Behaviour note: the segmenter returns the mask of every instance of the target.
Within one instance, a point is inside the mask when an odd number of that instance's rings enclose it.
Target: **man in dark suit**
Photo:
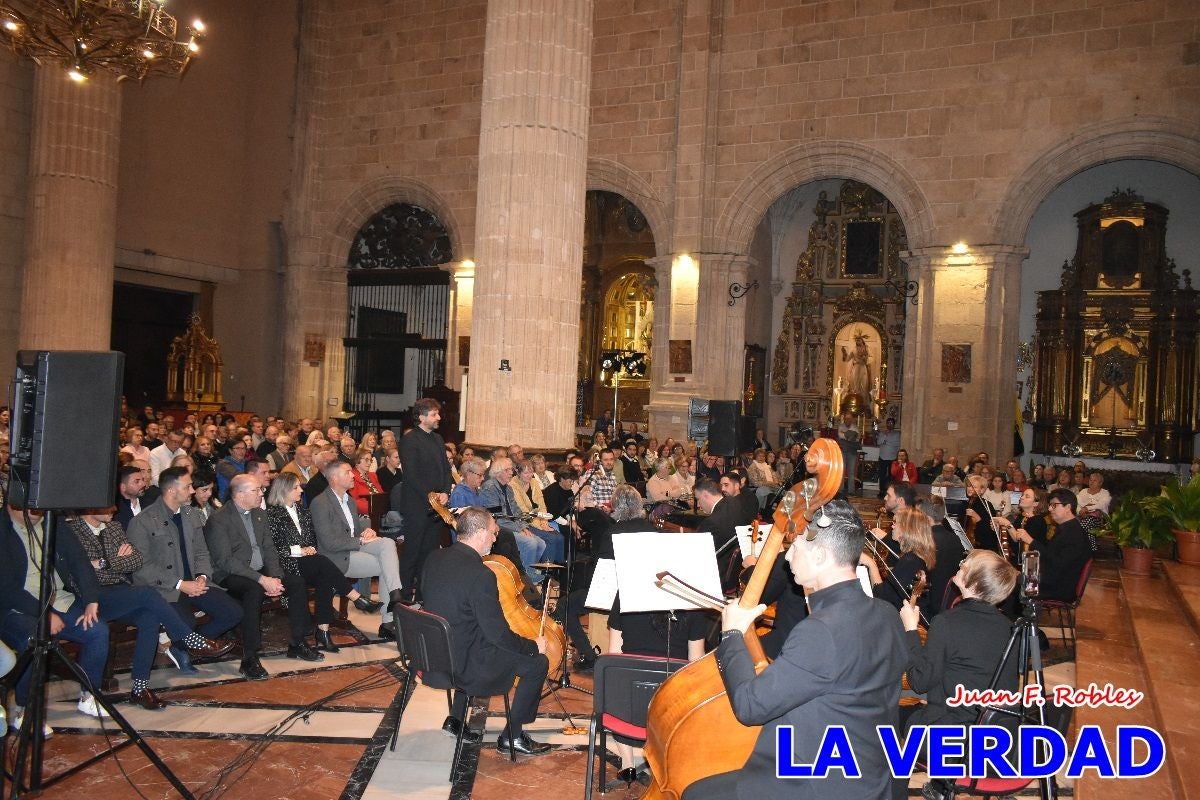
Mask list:
[[[756,493],[748,487],[748,475],[742,468],[734,468],[722,475],[718,483],[723,495],[734,501],[739,511],[738,525],[749,525],[759,514],[759,507]]]
[[[444,523],[433,512],[428,499],[432,492],[444,506],[448,501],[448,494],[453,485],[443,439],[436,431],[440,423],[440,402],[431,398],[422,398],[413,405],[413,413],[418,425],[401,437],[399,449],[404,472],[399,509],[404,521],[403,532],[405,539],[400,568],[400,578],[406,590],[405,602],[415,602],[424,589],[417,584],[426,558],[439,547]]]
[[[143,565],[131,574],[133,584],[152,586],[175,608],[189,628],[195,626],[195,609],[208,613],[209,620],[196,630],[207,639],[215,640],[237,625],[242,620],[242,609],[225,591],[209,582],[213,567],[204,534],[202,517],[199,510],[187,504],[193,492],[192,479],[186,467],[172,467],[164,470],[159,476],[160,499],[134,518],[127,530],[128,541],[143,557]]]
[[[632,439],[626,439],[622,452],[619,459],[620,469],[623,476],[624,483],[635,486],[645,481],[646,477],[637,456],[637,442]]]
[[[265,679],[267,674],[257,656],[261,641],[261,610],[263,597],[277,597],[286,593],[291,634],[287,657],[311,661],[323,660],[323,656],[307,644],[306,638],[313,625],[308,606],[306,585],[302,575],[284,574],[270,533],[265,511],[259,508],[263,491],[257,477],[244,474],[233,477],[230,485],[230,501],[209,518],[205,526],[205,534],[213,562],[215,581],[243,605],[243,659],[239,670],[249,679]]]
[[[741,568],[741,555],[736,535],[735,527],[742,524],[744,513],[735,500],[724,496],[717,484],[707,479],[698,479],[693,489],[698,508],[707,515],[698,526],[699,531],[712,533],[723,590],[727,592],[736,591],[738,578]]]
[[[449,548],[432,553],[426,562],[422,582],[424,588],[424,610],[445,618],[449,625],[452,652],[459,671],[451,714],[444,723],[443,730],[456,736],[463,725],[467,695],[486,696],[509,691],[515,677],[520,678],[511,707],[511,719],[496,742],[501,753],[515,752],[526,755],[539,755],[550,751],[550,745],[534,741],[521,727],[535,719],[541,691],[548,672],[545,637],[528,640],[513,633],[505,619],[500,605],[495,574],[481,562],[490,551],[500,527],[483,508],[470,507],[458,516],[457,542]],[[468,731],[463,739],[474,742],[481,736]]]
[[[346,576],[352,578],[366,578],[378,576],[380,600],[384,602],[379,637],[394,641],[396,632],[392,619],[391,605],[400,600],[401,585],[396,545],[392,539],[379,536],[370,526],[369,518],[356,513],[353,500],[348,494],[354,483],[352,467],[335,459],[323,472],[329,487],[314,499],[310,508],[319,553],[327,557]]]
[[[1041,553],[1040,570],[1041,574],[1040,595],[1043,600],[1074,602],[1080,576],[1088,560],[1092,558],[1090,543],[1082,526],[1076,517],[1077,505],[1076,495],[1070,489],[1056,489],[1048,496],[1048,511],[1057,528],[1054,537],[1046,542],[1037,541],[1027,532],[1010,529],[1010,536],[1015,540],[1027,545]]]
[[[724,800],[737,797],[788,800],[805,797],[839,800],[885,800],[891,796],[893,780],[876,733],[876,725],[898,725],[899,681],[906,665],[907,653],[901,620],[891,604],[865,596],[854,573],[864,543],[864,530],[856,511],[843,501],[828,502],[818,522],[814,521],[789,547],[786,557],[796,583],[809,588],[810,615],[791,630],[777,659],[757,674],[743,635],[766,608],[761,605],[748,610],[731,603],[724,609],[717,662],[735,714],[743,724],[763,726],[749,759],[741,769],[717,774],[694,783],[685,790],[684,800]],[[781,725],[792,728],[792,752],[783,754],[792,764],[814,764],[827,732],[835,722],[852,746],[862,778],[849,778],[836,768],[820,780],[782,780],[777,777],[777,734]]]

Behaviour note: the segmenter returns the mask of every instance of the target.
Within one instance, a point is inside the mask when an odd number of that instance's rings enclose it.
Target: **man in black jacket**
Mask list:
[[[458,671],[451,714],[444,723],[443,731],[456,736],[464,722],[467,696],[489,696],[509,691],[516,676],[520,678],[511,707],[510,720],[497,741],[497,748],[503,753],[515,752],[526,755],[540,755],[551,750],[550,745],[534,741],[521,727],[535,720],[542,687],[548,672],[545,637],[529,640],[513,633],[504,617],[499,601],[496,575],[481,561],[490,551],[500,527],[483,508],[470,507],[459,515],[457,523],[457,542],[449,548],[432,553],[427,560],[422,578],[424,610],[445,618],[449,625],[452,652]],[[477,742],[481,735],[466,731],[464,741]]]
[[[743,609],[734,602],[725,607],[717,662],[734,711],[742,724],[764,726],[744,767],[697,781],[686,789],[683,800],[723,800],[752,797],[762,800],[816,798],[835,800],[886,800],[891,796],[892,778],[876,732],[876,725],[897,725],[900,682],[907,656],[901,621],[893,606],[865,595],[854,574],[865,536],[857,514],[845,501],[827,503],[819,523],[815,521],[790,545],[786,556],[796,583],[810,588],[810,615],[792,629],[778,658],[757,675],[743,635],[766,608]],[[820,780],[784,780],[777,777],[777,731],[782,726],[792,727],[792,752],[781,753],[784,763],[814,765],[828,730],[839,731],[853,749],[862,778],[848,778],[836,767]]]
[[[623,449],[619,459],[621,472],[625,483],[631,485],[639,484],[646,479],[637,455],[637,442],[632,439],[626,439]]]
[[[403,518],[404,545],[400,560],[400,578],[406,594],[405,602],[414,602],[424,590],[417,580],[429,555],[439,547],[443,524],[433,511],[429,502],[429,494],[434,493],[441,504],[446,505],[452,482],[443,439],[436,431],[440,421],[440,402],[431,398],[422,398],[413,405],[413,414],[419,424],[401,438],[399,448],[405,477],[401,485],[399,510]]]
[[[1086,533],[1076,517],[1077,503],[1076,495],[1070,489],[1056,489],[1048,496],[1048,511],[1057,528],[1054,537],[1047,542],[1038,541],[1027,532],[1009,529],[1013,539],[1029,546],[1041,554],[1040,570],[1041,574],[1040,593],[1041,599],[1071,602],[1075,600],[1080,576],[1088,560],[1092,558],[1092,553]]]
[[[68,531],[61,531],[55,548],[54,561],[57,587],[52,607],[48,609],[50,635],[80,644],[78,663],[94,688],[99,689],[108,653],[108,627],[99,621],[99,584],[80,542]],[[0,608],[7,612],[0,615],[0,639],[16,653],[23,652],[34,635],[41,610],[38,599],[26,589],[27,576],[41,569],[41,547],[45,534],[45,522],[41,512],[8,507],[0,515]],[[85,690],[81,694],[78,706],[80,712],[94,717],[108,714],[96,702],[91,693]],[[26,705],[30,673],[27,669],[17,682],[16,700],[19,710]],[[12,725],[19,726],[23,709],[13,716]],[[25,525],[25,513],[29,515],[30,528]]]
[[[738,578],[741,568],[741,554],[736,535],[735,527],[742,524],[744,513],[735,499],[725,497],[716,483],[706,479],[698,479],[693,489],[698,508],[709,515],[698,526],[698,531],[711,533],[713,537],[718,567],[723,589],[726,593],[736,592]]]

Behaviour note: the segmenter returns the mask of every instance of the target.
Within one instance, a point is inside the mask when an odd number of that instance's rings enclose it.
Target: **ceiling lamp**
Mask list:
[[[118,80],[134,79],[140,82],[155,76],[182,77],[192,60],[199,52],[205,29],[202,22],[195,20],[187,29],[187,39],[178,40],[178,21],[163,9],[167,0],[0,0],[0,40],[7,42],[14,52],[39,64],[55,64],[61,66],[72,80],[83,82],[99,70],[115,74]]]

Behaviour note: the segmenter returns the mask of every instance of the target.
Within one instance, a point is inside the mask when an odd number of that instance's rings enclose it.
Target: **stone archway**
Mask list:
[[[460,258],[469,258],[473,240],[468,241],[451,207],[431,187],[419,181],[395,176],[381,176],[363,184],[342,201],[333,215],[333,226],[325,233],[320,253],[320,266],[328,268],[344,270],[351,243],[361,227],[378,212],[393,203],[405,202],[427,208],[443,223],[449,233],[452,246]]]
[[[644,216],[651,229],[655,247],[655,255],[660,256],[671,252],[670,220],[666,205],[655,188],[646,179],[630,168],[617,162],[600,158],[589,158],[587,167],[586,189],[608,191],[622,196],[635,205]]]
[[[925,247],[932,243],[933,218],[930,206],[918,183],[901,164],[879,150],[850,141],[828,141],[800,144],[766,161],[743,179],[724,206],[715,226],[713,248],[719,252],[748,253],[756,228],[774,202],[795,187],[813,181],[832,178],[849,178],[869,185],[889,199],[899,212],[908,233],[910,250]]]
[[[999,209],[994,228],[994,241],[1005,243],[1024,242],[1031,219],[1046,197],[1069,178],[1094,166],[1125,159],[1147,159],[1170,164],[1200,176],[1200,128],[1181,120],[1157,117],[1148,117],[1086,126],[1045,152],[1031,163],[1011,184]]]

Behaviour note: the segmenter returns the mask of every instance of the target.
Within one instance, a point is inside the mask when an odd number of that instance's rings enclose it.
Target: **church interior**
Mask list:
[[[872,520],[882,496],[879,435],[889,420],[918,467],[936,451],[1032,469],[1086,463],[1117,501],[1200,471],[1200,3],[1187,0],[411,0],[0,0],[0,375],[14,375],[18,350],[121,350],[126,406],[317,421],[352,434],[412,427],[419,397],[442,401],[441,436],[482,454],[515,443],[553,464],[589,447],[605,413],[695,453],[707,445],[699,408],[734,401],[739,455],[753,437],[783,449],[809,435],[855,434],[857,457],[847,465],[855,507]],[[422,685],[402,704],[395,644],[375,640],[370,618],[351,608],[338,654],[319,666],[267,659],[273,680],[249,684],[225,661],[188,680],[156,667],[152,684],[175,703],[166,713],[130,710],[129,718],[199,797],[488,798],[584,792],[588,737],[593,698],[568,686],[544,699],[532,732],[555,747],[549,758],[511,762],[486,745],[468,746],[456,778],[447,783],[455,741],[441,734],[443,693]],[[1076,708],[1073,725],[1152,725],[1166,737],[1166,768],[1141,781],[1062,780],[1058,796],[1110,800],[1196,797],[1200,567],[1160,542],[1150,574],[1133,574],[1112,541],[1101,547],[1069,625],[1046,622],[1050,684],[1133,686],[1148,696],[1137,709]],[[79,27],[62,40],[30,42],[41,16],[67,18],[83,10],[104,25],[164,8],[179,22],[177,51],[103,57]],[[133,747],[51,786],[44,796],[99,790],[107,796],[178,796]],[[106,732],[73,714],[61,681],[52,688],[47,772],[64,770],[104,748]],[[504,726],[500,697],[475,703],[474,723],[494,735]],[[267,615],[266,651],[287,647],[284,617]],[[646,788],[619,781],[608,794],[638,798]],[[388,744],[402,705],[406,708],[395,749]],[[130,648],[115,649],[121,683]]]

